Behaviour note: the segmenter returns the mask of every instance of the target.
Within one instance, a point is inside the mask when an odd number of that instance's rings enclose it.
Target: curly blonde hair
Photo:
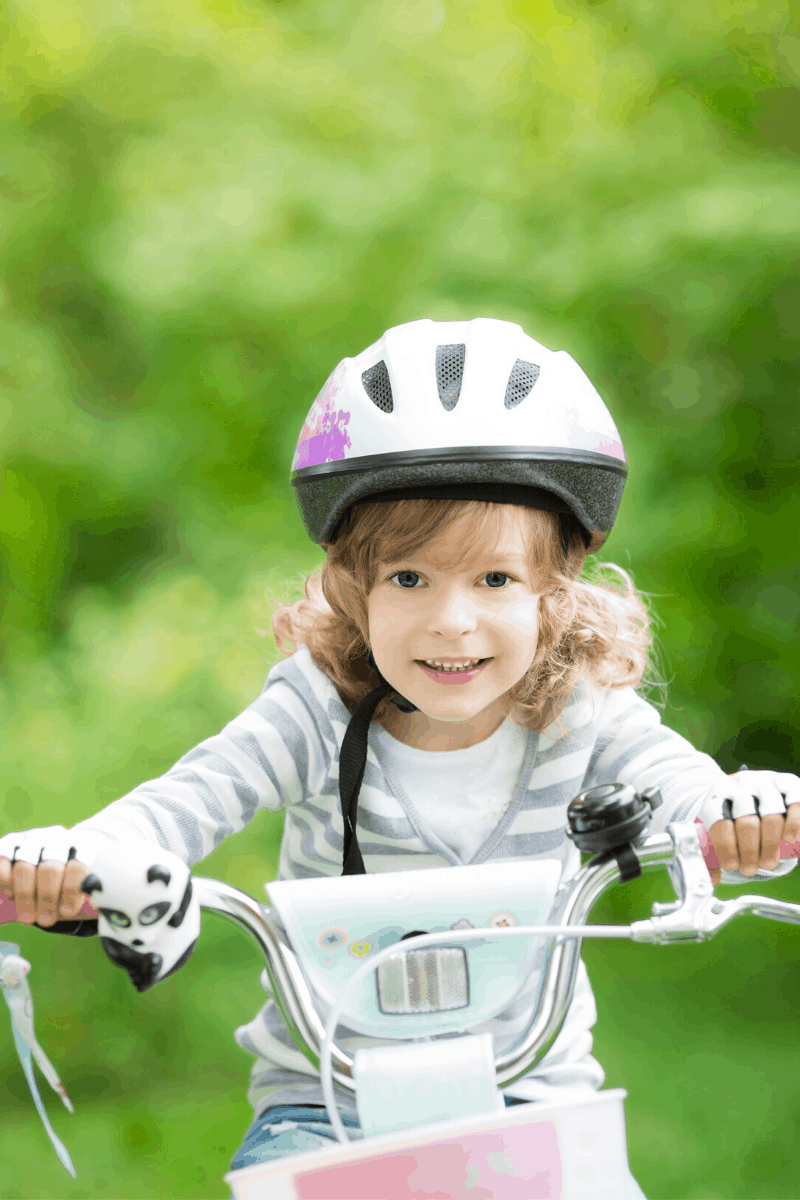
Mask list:
[[[571,536],[565,561],[559,517],[543,510],[522,508],[528,525],[531,576],[540,591],[538,648],[529,670],[507,694],[508,715],[524,728],[543,731],[558,715],[580,679],[602,688],[638,685],[648,669],[648,650],[652,641],[647,610],[628,573],[611,563],[593,567],[591,579],[582,575],[586,554],[577,529]],[[327,560],[320,570],[305,579],[304,598],[276,609],[271,623],[278,648],[287,656],[305,643],[314,662],[331,678],[350,712],[381,681],[369,665],[367,599],[382,566],[413,556],[466,514],[470,516],[471,535],[459,545],[462,558],[497,539],[507,506],[479,501],[414,499],[358,504],[350,510],[334,542],[326,546]],[[373,721],[381,721],[389,714],[388,698],[377,707]]]

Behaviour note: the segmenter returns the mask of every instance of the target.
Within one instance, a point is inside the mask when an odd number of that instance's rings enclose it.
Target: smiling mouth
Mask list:
[[[458,674],[472,670],[488,662],[490,658],[470,658],[472,659],[448,660],[415,660],[423,667],[431,671]]]

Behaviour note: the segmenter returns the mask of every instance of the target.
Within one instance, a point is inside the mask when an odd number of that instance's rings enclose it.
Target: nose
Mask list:
[[[442,590],[438,598],[434,598],[429,618],[429,626],[431,631],[449,639],[453,639],[474,631],[477,625],[477,614],[475,604],[462,587],[455,585]]]
[[[144,945],[144,942],[140,939],[137,938],[132,940],[132,946],[140,946]]]

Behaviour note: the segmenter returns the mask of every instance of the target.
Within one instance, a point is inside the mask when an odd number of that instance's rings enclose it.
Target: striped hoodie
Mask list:
[[[343,834],[338,788],[339,752],[350,715],[333,683],[304,647],[272,668],[260,696],[220,732],[188,752],[164,776],[141,785],[79,826],[118,839],[132,836],[160,844],[193,866],[211,852],[224,838],[244,828],[262,808],[286,811],[278,874],[283,880],[341,873]],[[707,793],[723,774],[715,762],[661,723],[658,712],[630,688],[601,690],[579,683],[558,720],[541,733],[528,732],[524,760],[513,798],[502,819],[469,861],[473,864],[521,859],[559,859],[564,878],[577,871],[580,856],[565,835],[567,804],[584,787],[615,781],[660,789],[664,804],[654,813],[652,832],[664,830],[669,822],[695,818]],[[424,816],[382,763],[374,725],[369,734],[367,763],[359,799],[358,838],[367,872],[456,867],[465,863],[426,826]],[[318,1078],[291,1040],[271,999],[249,1024],[237,1030],[236,1041],[256,1056],[250,1097],[257,1114],[271,1104],[323,1103]],[[591,1054],[591,1027],[597,1014],[582,963],[574,999],[560,1035],[545,1058],[526,1078],[506,1088],[507,1093],[533,1101],[572,1088],[600,1087],[604,1073]],[[531,1007],[519,1004],[492,1023],[497,1051],[511,1044],[523,1027]],[[340,1030],[339,1042],[351,1051],[368,1040]],[[351,1095],[340,1095],[343,1108],[353,1110]]]

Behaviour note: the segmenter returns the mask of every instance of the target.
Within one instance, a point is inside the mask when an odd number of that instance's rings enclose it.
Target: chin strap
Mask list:
[[[342,875],[366,874],[356,832],[358,797],[365,769],[367,753],[367,738],[370,722],[378,705],[392,690],[391,685],[384,682],[372,691],[359,703],[350,720],[343,739],[339,762],[339,789],[343,822],[343,864]]]
[[[343,824],[343,862],[342,875],[366,874],[356,832],[359,793],[366,765],[368,729],[378,704],[391,692],[391,700],[400,711],[407,713],[419,711],[415,705],[394,691],[391,684],[383,680],[380,685],[371,691],[359,704],[352,715],[343,739],[339,761],[339,790]],[[375,659],[370,651],[368,658],[369,666],[380,675]]]

